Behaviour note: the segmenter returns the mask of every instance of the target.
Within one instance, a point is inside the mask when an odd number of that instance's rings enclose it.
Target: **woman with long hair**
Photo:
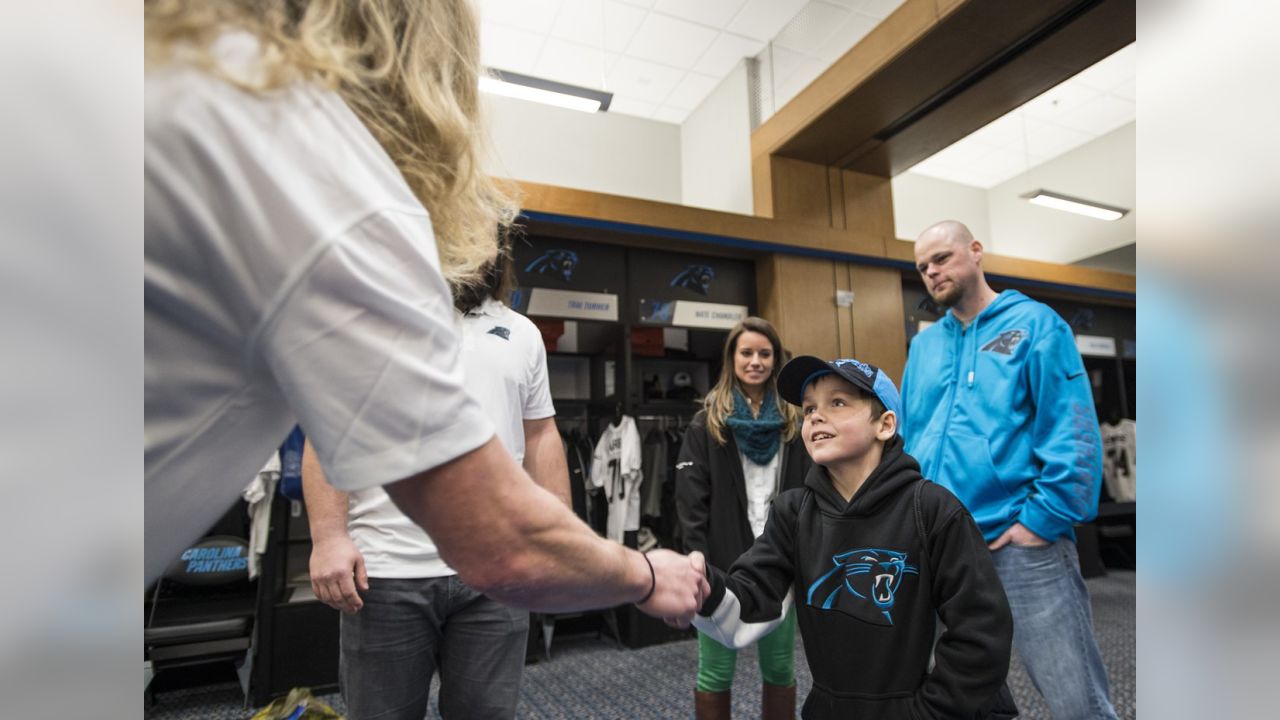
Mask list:
[[[749,317],[733,328],[726,339],[720,375],[685,434],[677,469],[677,506],[687,551],[702,551],[708,563],[726,571],[762,532],[771,502],[782,491],[801,487],[811,464],[800,435],[800,418],[797,408],[779,399],[775,380],[785,360],[781,340],[772,325],[762,318]],[[764,720],[795,717],[795,675],[794,671],[795,611],[772,633],[759,641],[757,648],[763,682],[762,709]],[[702,720],[730,718],[730,692],[738,654],[700,633],[695,701],[696,717]]]

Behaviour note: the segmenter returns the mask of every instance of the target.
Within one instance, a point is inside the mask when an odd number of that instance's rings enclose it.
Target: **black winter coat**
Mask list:
[[[720,446],[706,428],[706,410],[701,410],[693,419],[686,431],[676,468],[676,506],[684,537],[684,552],[701,551],[711,566],[727,570],[737,558],[751,546],[755,538],[748,519],[745,479],[738,447],[730,431],[725,429],[726,443]],[[782,454],[778,494],[790,489],[803,487],[805,478],[812,464],[799,434],[790,442],[783,442],[779,450]]]

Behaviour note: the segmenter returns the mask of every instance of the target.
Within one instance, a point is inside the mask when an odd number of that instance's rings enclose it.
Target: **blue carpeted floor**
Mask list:
[[[556,639],[553,660],[526,666],[518,717],[531,720],[683,718],[692,717],[692,689],[696,665],[696,640],[681,641],[637,650],[619,650],[606,641],[583,636]],[[1135,597],[1133,572],[1111,571],[1109,576],[1087,580],[1093,601],[1096,633],[1111,680],[1112,699],[1121,718],[1129,720],[1136,716]],[[248,718],[253,712],[242,709],[237,685],[230,682],[157,694],[157,703],[145,714],[149,720],[183,720],[195,718],[215,720]],[[759,676],[753,649],[740,653],[733,705],[733,717],[759,718]],[[1023,714],[1029,720],[1049,719],[1048,712],[1016,657],[1008,680]],[[797,637],[798,698],[804,699],[812,682]],[[344,711],[339,695],[321,696],[337,710]],[[439,718],[433,706],[428,718]]]

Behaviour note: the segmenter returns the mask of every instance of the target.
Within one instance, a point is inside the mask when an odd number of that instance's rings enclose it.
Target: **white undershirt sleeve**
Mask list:
[[[749,646],[773,631],[789,613],[793,603],[793,593],[789,591],[784,599],[779,617],[763,622],[744,622],[741,618],[741,603],[732,591],[726,588],[724,597],[711,616],[695,615],[692,622],[697,629],[728,648],[739,649]]]

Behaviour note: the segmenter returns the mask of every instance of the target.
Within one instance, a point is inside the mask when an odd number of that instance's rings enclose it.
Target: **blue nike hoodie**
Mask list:
[[[908,453],[918,459],[924,476],[948,488],[970,511],[988,543],[1017,521],[1044,539],[1074,536],[1072,525],[1095,517],[1101,484],[1102,447],[1089,380],[1069,326],[1052,309],[1014,290],[1005,290],[965,328],[950,312],[913,339],[902,383],[903,414],[901,429]]]

